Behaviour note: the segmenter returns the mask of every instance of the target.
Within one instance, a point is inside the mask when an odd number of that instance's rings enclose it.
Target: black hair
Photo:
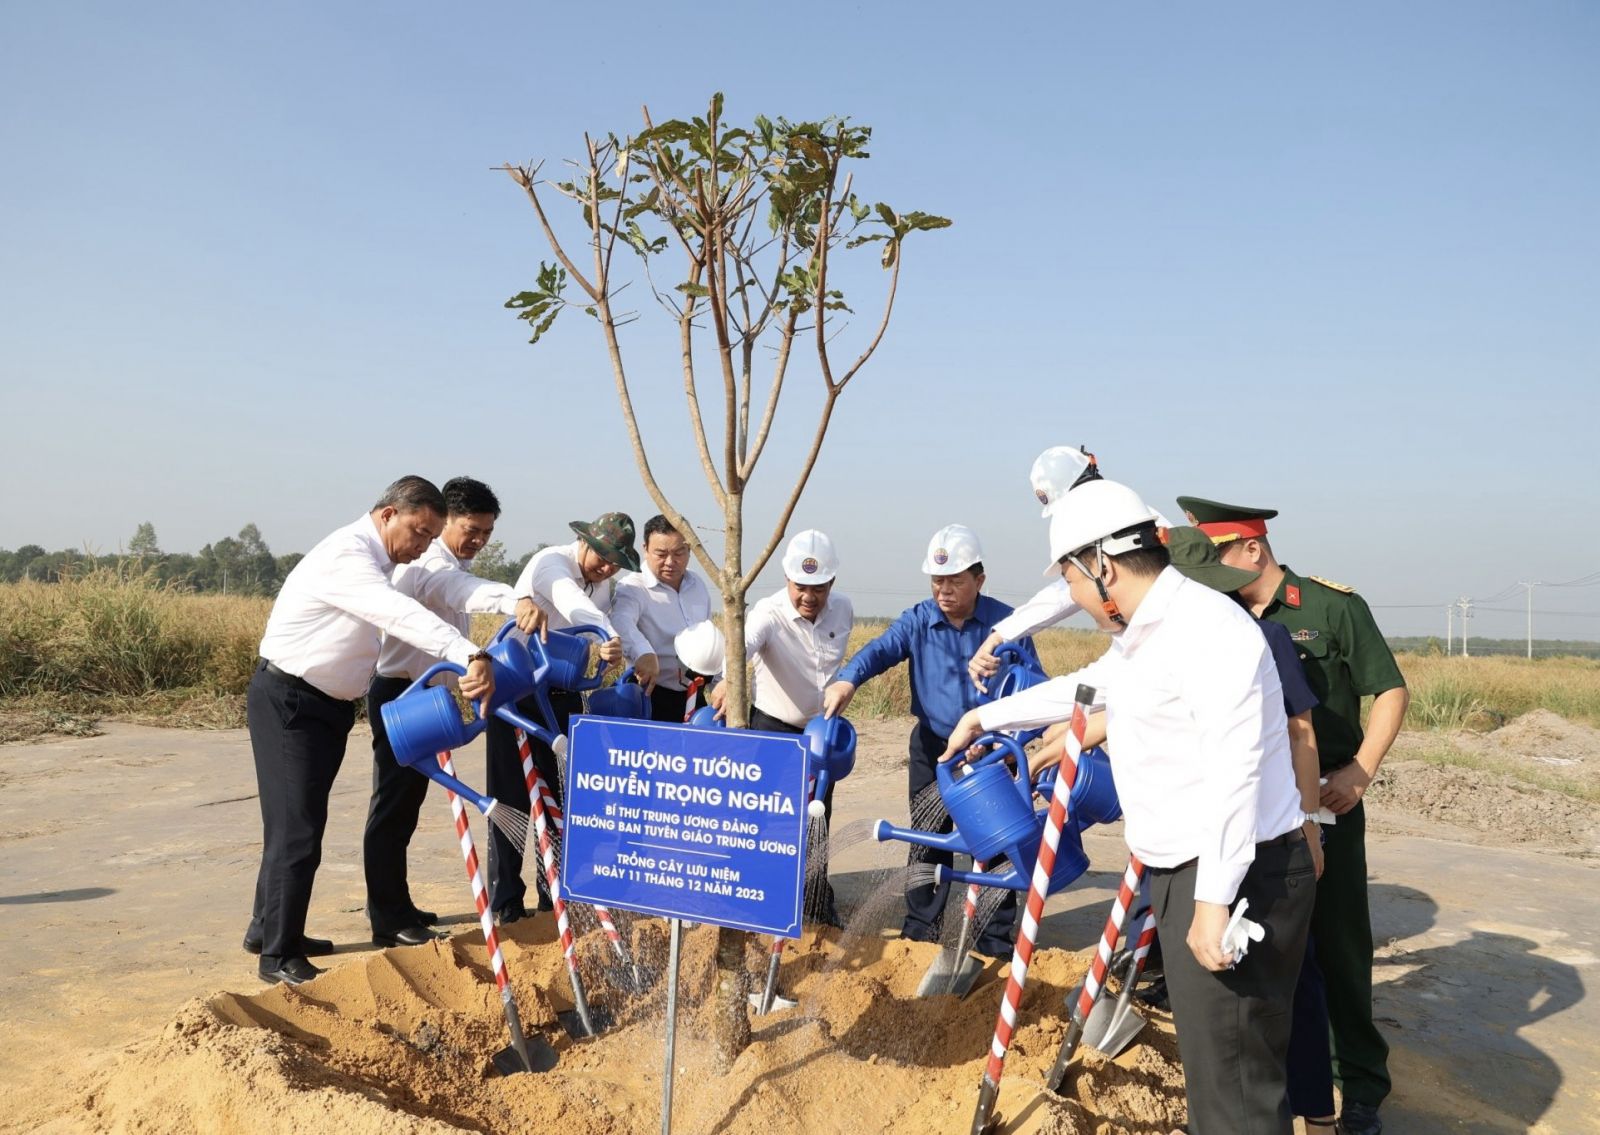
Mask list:
[[[447,514],[445,498],[434,484],[421,476],[406,475],[389,484],[371,511],[392,507],[403,514],[421,510],[431,510],[443,517]]]
[[[469,477],[457,477],[446,481],[442,490],[447,507],[446,516],[468,515],[486,513],[499,517],[501,509],[497,496],[487,484]]]
[[[969,566],[967,570],[975,578],[984,574],[984,566],[981,560]]]
[[[657,514],[649,519],[644,526],[642,543],[647,547],[652,535],[679,535],[678,531],[668,519],[662,514]]]

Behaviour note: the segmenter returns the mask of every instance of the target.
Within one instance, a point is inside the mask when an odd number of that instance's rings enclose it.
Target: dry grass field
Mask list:
[[[193,727],[225,727],[243,724],[243,696],[270,605],[268,598],[190,594],[155,584],[148,576],[102,569],[66,583],[0,585],[0,739],[89,728],[98,717]],[[1407,728],[1420,731],[1491,730],[1533,709],[1547,709],[1571,721],[1600,726],[1600,661],[1580,658],[1464,658],[1403,653],[1399,658],[1413,695]],[[1105,647],[1105,637],[1088,631],[1052,630],[1037,636],[1040,655],[1050,673],[1064,674],[1094,659]],[[854,713],[866,717],[905,715],[910,707],[907,673],[903,666],[865,685],[854,701]],[[851,637],[852,652],[887,624],[883,620],[860,620]],[[486,635],[494,621],[480,617],[476,630]]]

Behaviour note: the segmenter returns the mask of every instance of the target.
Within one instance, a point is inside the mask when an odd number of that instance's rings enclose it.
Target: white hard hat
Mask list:
[[[725,637],[716,624],[708,619],[687,627],[674,637],[674,648],[680,663],[686,669],[709,677],[720,673],[724,667],[725,655]]]
[[[955,524],[939,529],[930,541],[922,568],[924,574],[936,576],[954,575],[980,562],[983,557],[977,534],[967,526]]]
[[[1055,502],[1076,483],[1093,462],[1093,457],[1080,449],[1062,446],[1048,448],[1037,457],[1030,473],[1030,481],[1036,496],[1043,507],[1041,515],[1048,517]]]
[[[811,529],[800,532],[789,541],[781,563],[786,578],[795,583],[805,585],[823,585],[834,579],[838,568],[838,559],[832,540],[820,530]]]
[[[1050,535],[1051,566],[1045,570],[1046,576],[1056,570],[1061,558],[1100,541],[1104,553],[1114,555],[1124,553],[1146,545],[1145,540],[1131,535],[1112,542],[1106,538],[1127,529],[1145,525],[1158,526],[1160,516],[1147,506],[1136,492],[1123,484],[1102,479],[1084,483],[1061,499],[1051,512]]]

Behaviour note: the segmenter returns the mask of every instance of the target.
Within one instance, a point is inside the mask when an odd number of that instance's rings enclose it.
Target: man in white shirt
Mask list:
[[[690,544],[663,515],[655,515],[644,525],[643,569],[619,579],[610,615],[640,685],[650,694],[653,720],[680,723],[684,722],[687,684],[675,650],[674,639],[680,632],[711,617],[710,594],[703,580],[689,569]]]
[[[408,889],[406,853],[431,781],[415,769],[399,764],[389,744],[381,710],[439,659],[397,637],[385,636],[366,704],[373,737],[373,788],[363,840],[363,861],[367,892],[366,910],[377,945],[412,945],[435,937],[427,928],[438,920],[434,913],[417,909]],[[521,615],[521,630],[536,634],[545,622],[543,612],[528,599],[519,604],[511,586],[482,579],[470,573],[473,558],[491,540],[501,505],[489,485],[460,476],[443,484],[446,518],[443,530],[418,560],[396,567],[391,578],[395,590],[416,600],[467,636],[473,613]]]
[[[525,566],[513,589],[519,600],[526,599],[544,612],[550,630],[564,630],[579,625],[597,626],[613,636],[601,647],[601,658],[609,665],[622,659],[622,647],[610,618],[615,592],[614,576],[620,570],[639,570],[633,521],[625,513],[605,513],[592,523],[573,521],[569,525],[579,538],[572,543],[540,549]],[[488,795],[526,810],[530,803],[514,729],[497,717],[490,720],[486,733]],[[498,923],[509,924],[527,916],[521,854],[496,828],[491,828],[489,857],[490,901]],[[552,793],[560,802],[562,785],[559,759],[546,744],[531,739],[533,762]],[[557,720],[549,725],[559,734],[565,734],[571,714],[582,711],[581,694],[552,690],[549,699]],[[531,696],[518,703],[518,710],[537,722],[543,713]],[[542,873],[535,879],[542,909],[550,909]]]
[[[264,981],[299,984],[321,973],[306,956],[331,952],[331,942],[305,937],[305,922],[326,823],[328,798],[354,721],[354,700],[368,689],[384,633],[467,667],[459,689],[470,699],[490,698],[494,682],[488,658],[453,626],[391,587],[390,571],[419,557],[443,528],[446,505],[438,488],[421,477],[409,476],[392,483],[369,513],[319,542],[289,573],[273,606],[260,647],[261,660],[247,690],[247,712],[263,822],[263,848],[245,949],[260,954],[259,972]]]
[[[795,535],[787,546],[781,563],[787,580],[785,588],[758,601],[747,611],[745,631],[746,656],[754,672],[749,727],[770,732],[802,733],[807,722],[823,713],[823,692],[836,677],[844,659],[853,622],[851,599],[833,590],[839,561],[831,538],[814,528]],[[825,846],[821,864],[807,864],[807,877],[821,880],[814,895],[807,895],[804,909],[829,925],[841,925],[827,871]],[[724,705],[727,687],[720,684],[709,699],[720,711]],[[833,783],[824,796],[825,816],[831,824]]]
[[[1293,1124],[1284,1088],[1291,1004],[1315,896],[1315,879],[1291,757],[1280,680],[1270,649],[1253,619],[1231,599],[1177,573],[1158,537],[1156,515],[1126,486],[1101,480],[1079,487],[1058,504],[1051,520],[1051,552],[1076,601],[1115,637],[1107,654],[1083,669],[965,714],[951,738],[945,760],[964,750],[981,731],[1030,728],[1067,718],[1079,683],[1092,686],[1105,704],[1108,741],[1130,849],[1148,866],[1185,1077],[1190,1135],[1289,1135]],[[1248,918],[1266,929],[1242,960],[1223,940],[1233,905],[1248,898]]]

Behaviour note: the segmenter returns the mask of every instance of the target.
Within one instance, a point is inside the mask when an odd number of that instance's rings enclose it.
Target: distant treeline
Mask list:
[[[284,578],[303,557],[301,552],[274,555],[254,523],[247,524],[234,536],[224,537],[203,547],[198,554],[163,552],[152,523],[140,524],[125,550],[110,555],[71,549],[50,552],[36,544],[26,544],[13,551],[0,547],[0,582],[31,580],[51,583],[79,577],[97,568],[120,570],[132,567],[162,583],[198,592],[275,596]],[[534,553],[530,551],[516,560],[509,559],[503,545],[497,541],[490,543],[474,561],[473,571],[482,577],[511,584]]]
[[[1592,658],[1600,658],[1600,642],[1580,640],[1552,640],[1535,638],[1532,643],[1533,657],[1570,656]],[[1495,639],[1472,637],[1468,643],[1468,652],[1474,656],[1506,655],[1526,657],[1528,651],[1528,639]],[[1444,655],[1446,646],[1446,640],[1438,636],[1419,636],[1405,637],[1385,636],[1391,648],[1397,652]],[[1458,637],[1450,646],[1450,653],[1460,656],[1462,643]]]

